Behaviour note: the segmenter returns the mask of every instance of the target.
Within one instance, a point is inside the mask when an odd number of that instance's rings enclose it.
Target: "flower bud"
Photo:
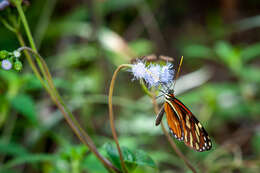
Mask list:
[[[5,50],[1,50],[3,51],[0,51],[0,59],[4,59],[8,58],[9,54],[9,52]]]
[[[14,69],[18,71],[21,71],[23,66],[21,62],[22,61],[16,60],[14,64]]]

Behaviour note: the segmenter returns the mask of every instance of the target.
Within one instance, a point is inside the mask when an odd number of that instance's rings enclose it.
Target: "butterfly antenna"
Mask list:
[[[174,88],[177,80],[179,76],[181,67],[182,65],[183,60],[183,56],[182,56],[179,64],[177,73],[175,77],[173,88]]]
[[[167,94],[162,90],[160,89],[158,90],[164,94]]]
[[[160,94],[162,95],[156,96],[156,100],[157,99],[161,97],[165,95],[164,94]]]

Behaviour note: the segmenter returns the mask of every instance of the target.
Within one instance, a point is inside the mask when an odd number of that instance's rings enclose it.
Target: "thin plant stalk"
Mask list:
[[[103,164],[109,171],[114,170],[114,171],[119,173],[120,171],[115,167],[105,158],[99,153],[94,143],[87,133],[85,132],[69,110],[64,103],[54,85],[51,75],[47,66],[47,65],[44,60],[38,53],[33,51],[31,48],[26,47],[22,47],[17,50],[19,51],[28,51],[34,54],[39,60],[42,64],[44,71],[42,71],[44,77],[47,82],[47,83],[50,88],[47,90],[50,95],[51,98],[60,110],[64,116],[67,122],[70,126],[74,132],[81,141],[84,144],[90,149]]]
[[[15,4],[22,21],[24,27],[30,44],[32,48],[33,49],[29,48],[22,47],[24,48],[20,50],[25,50],[25,55],[32,69],[36,76],[40,81],[43,86],[47,91],[49,94],[51,98],[60,110],[68,123],[78,137],[96,156],[110,172],[115,172],[120,173],[120,170],[113,166],[110,161],[103,157],[98,151],[92,140],[88,135],[81,127],[77,121],[64,103],[57,91],[53,83],[52,78],[50,74],[47,66],[43,58],[39,56],[30,30],[29,26],[21,5],[21,1],[15,1]],[[36,59],[37,63],[40,68],[41,72],[45,79],[45,82],[38,70],[36,65],[28,52],[29,51],[35,54],[37,58]],[[21,46],[25,46],[25,43],[19,31],[19,28],[15,28],[17,29],[15,32],[19,41],[21,45]]]
[[[33,50],[37,52],[36,46],[33,39],[30,29],[30,28],[27,21],[26,17],[23,11],[21,3],[23,1],[20,1],[20,2],[16,0],[15,2],[15,6],[16,6],[18,12],[23,24],[24,28],[30,44]]]
[[[192,166],[188,160],[178,148],[170,135],[166,129],[162,121],[161,123],[161,127],[164,134],[169,142],[171,146],[178,156],[184,160],[184,162],[187,166],[193,173],[197,173],[197,172],[193,166]],[[154,112],[156,113],[156,116],[159,112],[158,104],[157,103],[155,94],[153,94],[152,99],[153,104],[154,108]]]
[[[113,107],[112,100],[113,92],[116,78],[120,70],[124,68],[128,68],[132,66],[129,64],[122,64],[114,71],[110,85],[109,90],[109,116],[111,129],[114,140],[116,144],[117,149],[119,154],[120,161],[122,168],[123,172],[126,173],[128,172],[125,164],[124,161],[123,157],[118,140],[118,138],[116,132],[114,121]]]

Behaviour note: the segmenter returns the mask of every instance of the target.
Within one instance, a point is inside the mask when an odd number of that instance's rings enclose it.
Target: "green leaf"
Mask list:
[[[231,45],[228,43],[224,41],[221,41],[217,42],[215,46],[215,50],[217,54],[220,58],[226,62],[230,57],[231,56],[232,56],[233,49]]]
[[[65,147],[63,152],[61,152],[61,157],[65,159],[69,159],[72,158],[74,160],[81,160],[84,156],[85,158],[85,155],[88,150],[88,148],[84,145],[75,145],[77,146],[71,145],[67,145],[69,146]]]
[[[151,54],[153,50],[153,46],[151,42],[147,40],[143,39],[138,39],[140,40],[133,41],[128,45],[133,49],[137,56],[143,56],[149,54]]]
[[[154,161],[153,160],[148,154],[141,150],[136,150],[135,153],[136,161],[135,161],[137,165],[148,166],[153,167],[151,168],[155,168],[157,167]]]
[[[82,167],[88,171],[84,171],[86,172],[97,173],[108,173],[107,169],[104,166],[94,155],[95,154],[90,154],[84,159]]]
[[[97,52],[98,54],[97,48],[93,45],[92,45],[86,44],[88,45],[74,46],[68,47],[68,48],[58,55],[51,58],[58,59],[58,60],[56,63],[56,68],[61,68],[73,66],[79,66],[90,61],[94,61],[97,56]]]
[[[207,47],[203,45],[195,44],[194,45],[190,45],[184,48],[183,51],[184,56],[186,56],[194,58],[194,57],[199,58],[211,59],[213,55],[211,54],[213,54],[210,48]]]
[[[239,72],[240,69],[241,71],[242,66],[241,53],[240,49],[239,49],[232,47],[232,45],[227,42],[223,41],[220,41],[216,43],[215,47],[215,51],[216,53],[222,61],[228,65],[234,72]]]
[[[127,168],[130,172],[134,171],[137,165],[135,162],[135,156],[133,152],[128,149],[129,148],[122,146],[124,147],[121,147],[122,152],[124,160],[125,163]]]
[[[259,58],[260,54],[260,43],[256,43],[258,44],[251,45],[246,48],[243,49],[241,53],[241,55],[243,59],[243,60],[248,61],[249,61],[255,58]]]
[[[27,163],[33,163],[44,162],[49,161],[49,162],[53,161],[52,162],[58,159],[58,157],[54,155],[44,154],[27,154],[29,155],[20,156],[22,157],[17,157],[14,159],[8,162],[2,166],[0,168],[0,172],[4,172],[7,169],[9,169],[15,166],[16,166]]]
[[[21,95],[18,95],[10,101],[14,109],[18,112],[25,116],[31,123],[35,123],[37,122],[36,115],[35,103],[34,102],[30,96],[23,94],[19,94]]]
[[[126,147],[121,147],[121,150],[123,155],[124,161],[127,167],[127,168],[130,172],[134,171],[137,166],[148,166],[154,168],[156,168],[156,164],[155,163],[150,156],[143,151],[139,150],[137,150],[133,152],[129,149]],[[117,168],[121,169],[120,160],[118,152],[115,146],[114,146],[110,143],[106,143],[104,147],[107,153],[109,158],[112,162]]]
[[[248,81],[256,82],[260,83],[260,78],[259,73],[260,75],[260,69],[255,67],[244,67],[246,68],[242,68],[242,70],[240,72],[241,77]]]
[[[26,149],[22,146],[18,144],[12,143],[7,143],[3,140],[0,140],[0,153],[2,154],[6,154],[16,156],[23,155],[27,154],[27,153]]]
[[[112,162],[117,168],[121,169],[120,161],[118,152],[117,151],[116,147],[115,147],[110,143],[106,143],[104,146],[105,149],[109,158]]]
[[[122,169],[121,167],[119,154],[118,153],[117,148],[110,143],[106,143],[105,146],[104,146],[109,158],[114,164],[117,168]],[[129,171],[133,171],[136,167],[137,166],[135,162],[135,157],[133,153],[127,148],[125,147],[121,147],[121,150],[123,155],[124,161]]]

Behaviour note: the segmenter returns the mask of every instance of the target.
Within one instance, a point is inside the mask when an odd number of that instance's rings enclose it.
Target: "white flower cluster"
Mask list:
[[[148,66],[146,66],[144,62],[140,61],[137,61],[137,63],[133,64],[131,71],[134,76],[134,79],[144,79],[144,80],[148,85],[150,87],[157,87],[161,84],[163,84],[167,85],[171,83],[172,83],[174,75],[174,70],[172,64],[168,63],[164,66],[161,66],[157,64],[152,64]]]
[[[0,52],[0,67],[5,70],[9,70],[13,68],[13,66],[15,70],[20,71],[22,68],[22,62],[18,60],[21,55],[20,51],[14,50],[16,51],[11,52],[5,51],[7,50],[3,50],[1,51]]]

